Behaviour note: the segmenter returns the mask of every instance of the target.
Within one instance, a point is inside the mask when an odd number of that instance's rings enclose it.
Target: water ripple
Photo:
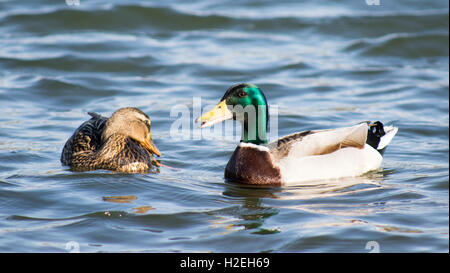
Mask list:
[[[41,2],[0,1],[0,220],[0,250],[4,252],[67,252],[66,243],[76,241],[83,252],[367,252],[366,242],[378,241],[381,252],[448,252],[449,130],[448,3],[441,1],[382,1],[382,6],[368,6],[364,2],[320,0],[309,3],[262,1],[148,1],[141,3],[119,0],[105,1],[81,1],[79,6],[67,6],[65,1]],[[202,97],[202,107],[216,103],[232,83],[250,82],[260,85],[271,105],[278,107],[278,135],[284,135],[303,130],[332,128],[356,124],[364,120],[379,120],[397,125],[400,130],[385,153],[381,169],[361,177],[304,184],[293,187],[252,187],[225,182],[223,175],[224,166],[239,140],[171,138],[170,128],[177,117],[170,116],[175,104],[193,111],[193,97]],[[152,137],[163,154],[162,163],[171,167],[146,174],[119,174],[101,170],[81,173],[73,172],[59,162],[61,149],[67,139],[92,110],[108,117],[116,108],[137,106],[152,117]],[[191,113],[187,119],[191,131],[194,127]]]

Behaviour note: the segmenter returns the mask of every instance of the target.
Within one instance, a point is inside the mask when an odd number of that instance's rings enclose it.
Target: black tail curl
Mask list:
[[[381,153],[379,154],[383,154],[384,150],[384,148],[380,150],[378,150],[378,146],[381,138],[386,134],[384,130],[384,124],[379,121],[377,121],[373,123],[367,122],[369,126],[367,139],[366,143],[376,149]]]

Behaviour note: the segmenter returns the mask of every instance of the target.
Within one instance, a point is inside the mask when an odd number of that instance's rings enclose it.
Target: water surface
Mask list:
[[[374,240],[383,252],[448,252],[449,248],[449,126],[449,5],[444,1],[381,1],[381,6],[368,6],[365,1],[215,1],[101,1],[80,1],[80,5],[67,5],[65,1],[28,1],[0,1],[0,252],[66,252],[66,243],[77,242],[80,252],[367,252],[366,243]],[[236,139],[186,139],[170,136],[170,127],[178,117],[169,115],[175,104],[192,110],[194,98],[201,98],[202,106],[217,103],[229,86],[240,82],[259,84],[271,104],[278,107],[278,132],[280,136],[303,130],[348,126],[366,120],[393,122],[400,130],[387,150],[381,170],[356,178],[313,182],[291,187],[255,188],[224,182],[223,169],[237,143]],[[163,154],[162,163],[172,167],[147,174],[120,174],[103,171],[72,173],[58,161],[62,147],[75,128],[88,118],[88,110],[107,115],[125,105],[138,107],[151,116],[154,141]]]

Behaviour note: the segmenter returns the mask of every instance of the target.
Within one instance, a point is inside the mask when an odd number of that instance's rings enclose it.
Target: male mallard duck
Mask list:
[[[398,128],[384,125],[378,121],[374,123],[366,122],[351,127],[323,130],[298,132],[281,138],[268,144],[267,140],[268,110],[267,102],[264,93],[254,84],[238,84],[232,86],[228,89],[218,105],[210,111],[196,120],[201,123],[200,127],[203,128],[228,119],[236,119],[242,123],[242,139],[230,159],[225,170],[225,178],[246,184],[265,185],[287,185],[309,180],[330,179],[354,176],[358,176],[377,168],[381,165],[384,149],[389,143],[397,132]]]
[[[152,153],[158,156],[162,155],[153,143],[150,130],[150,119],[146,114],[137,108],[128,107],[122,108],[113,113],[111,117],[107,118],[95,113],[88,113],[92,118],[82,124],[66,142],[61,155],[61,164],[70,166],[73,171],[86,171],[98,169],[103,169],[122,172],[145,172],[149,170],[152,164],[159,165],[157,161],[153,159]]]

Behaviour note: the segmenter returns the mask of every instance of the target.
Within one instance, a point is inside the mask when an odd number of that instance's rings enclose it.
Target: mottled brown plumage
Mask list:
[[[89,113],[92,118],[82,124],[66,142],[61,155],[61,161],[63,165],[70,166],[72,171],[86,171],[98,169],[103,169],[121,172],[148,172],[152,165],[160,165],[153,157],[152,154],[160,155],[159,151],[154,145],[151,138],[150,125],[150,120],[148,116],[137,108],[127,107],[118,110],[109,118],[93,113]]]

